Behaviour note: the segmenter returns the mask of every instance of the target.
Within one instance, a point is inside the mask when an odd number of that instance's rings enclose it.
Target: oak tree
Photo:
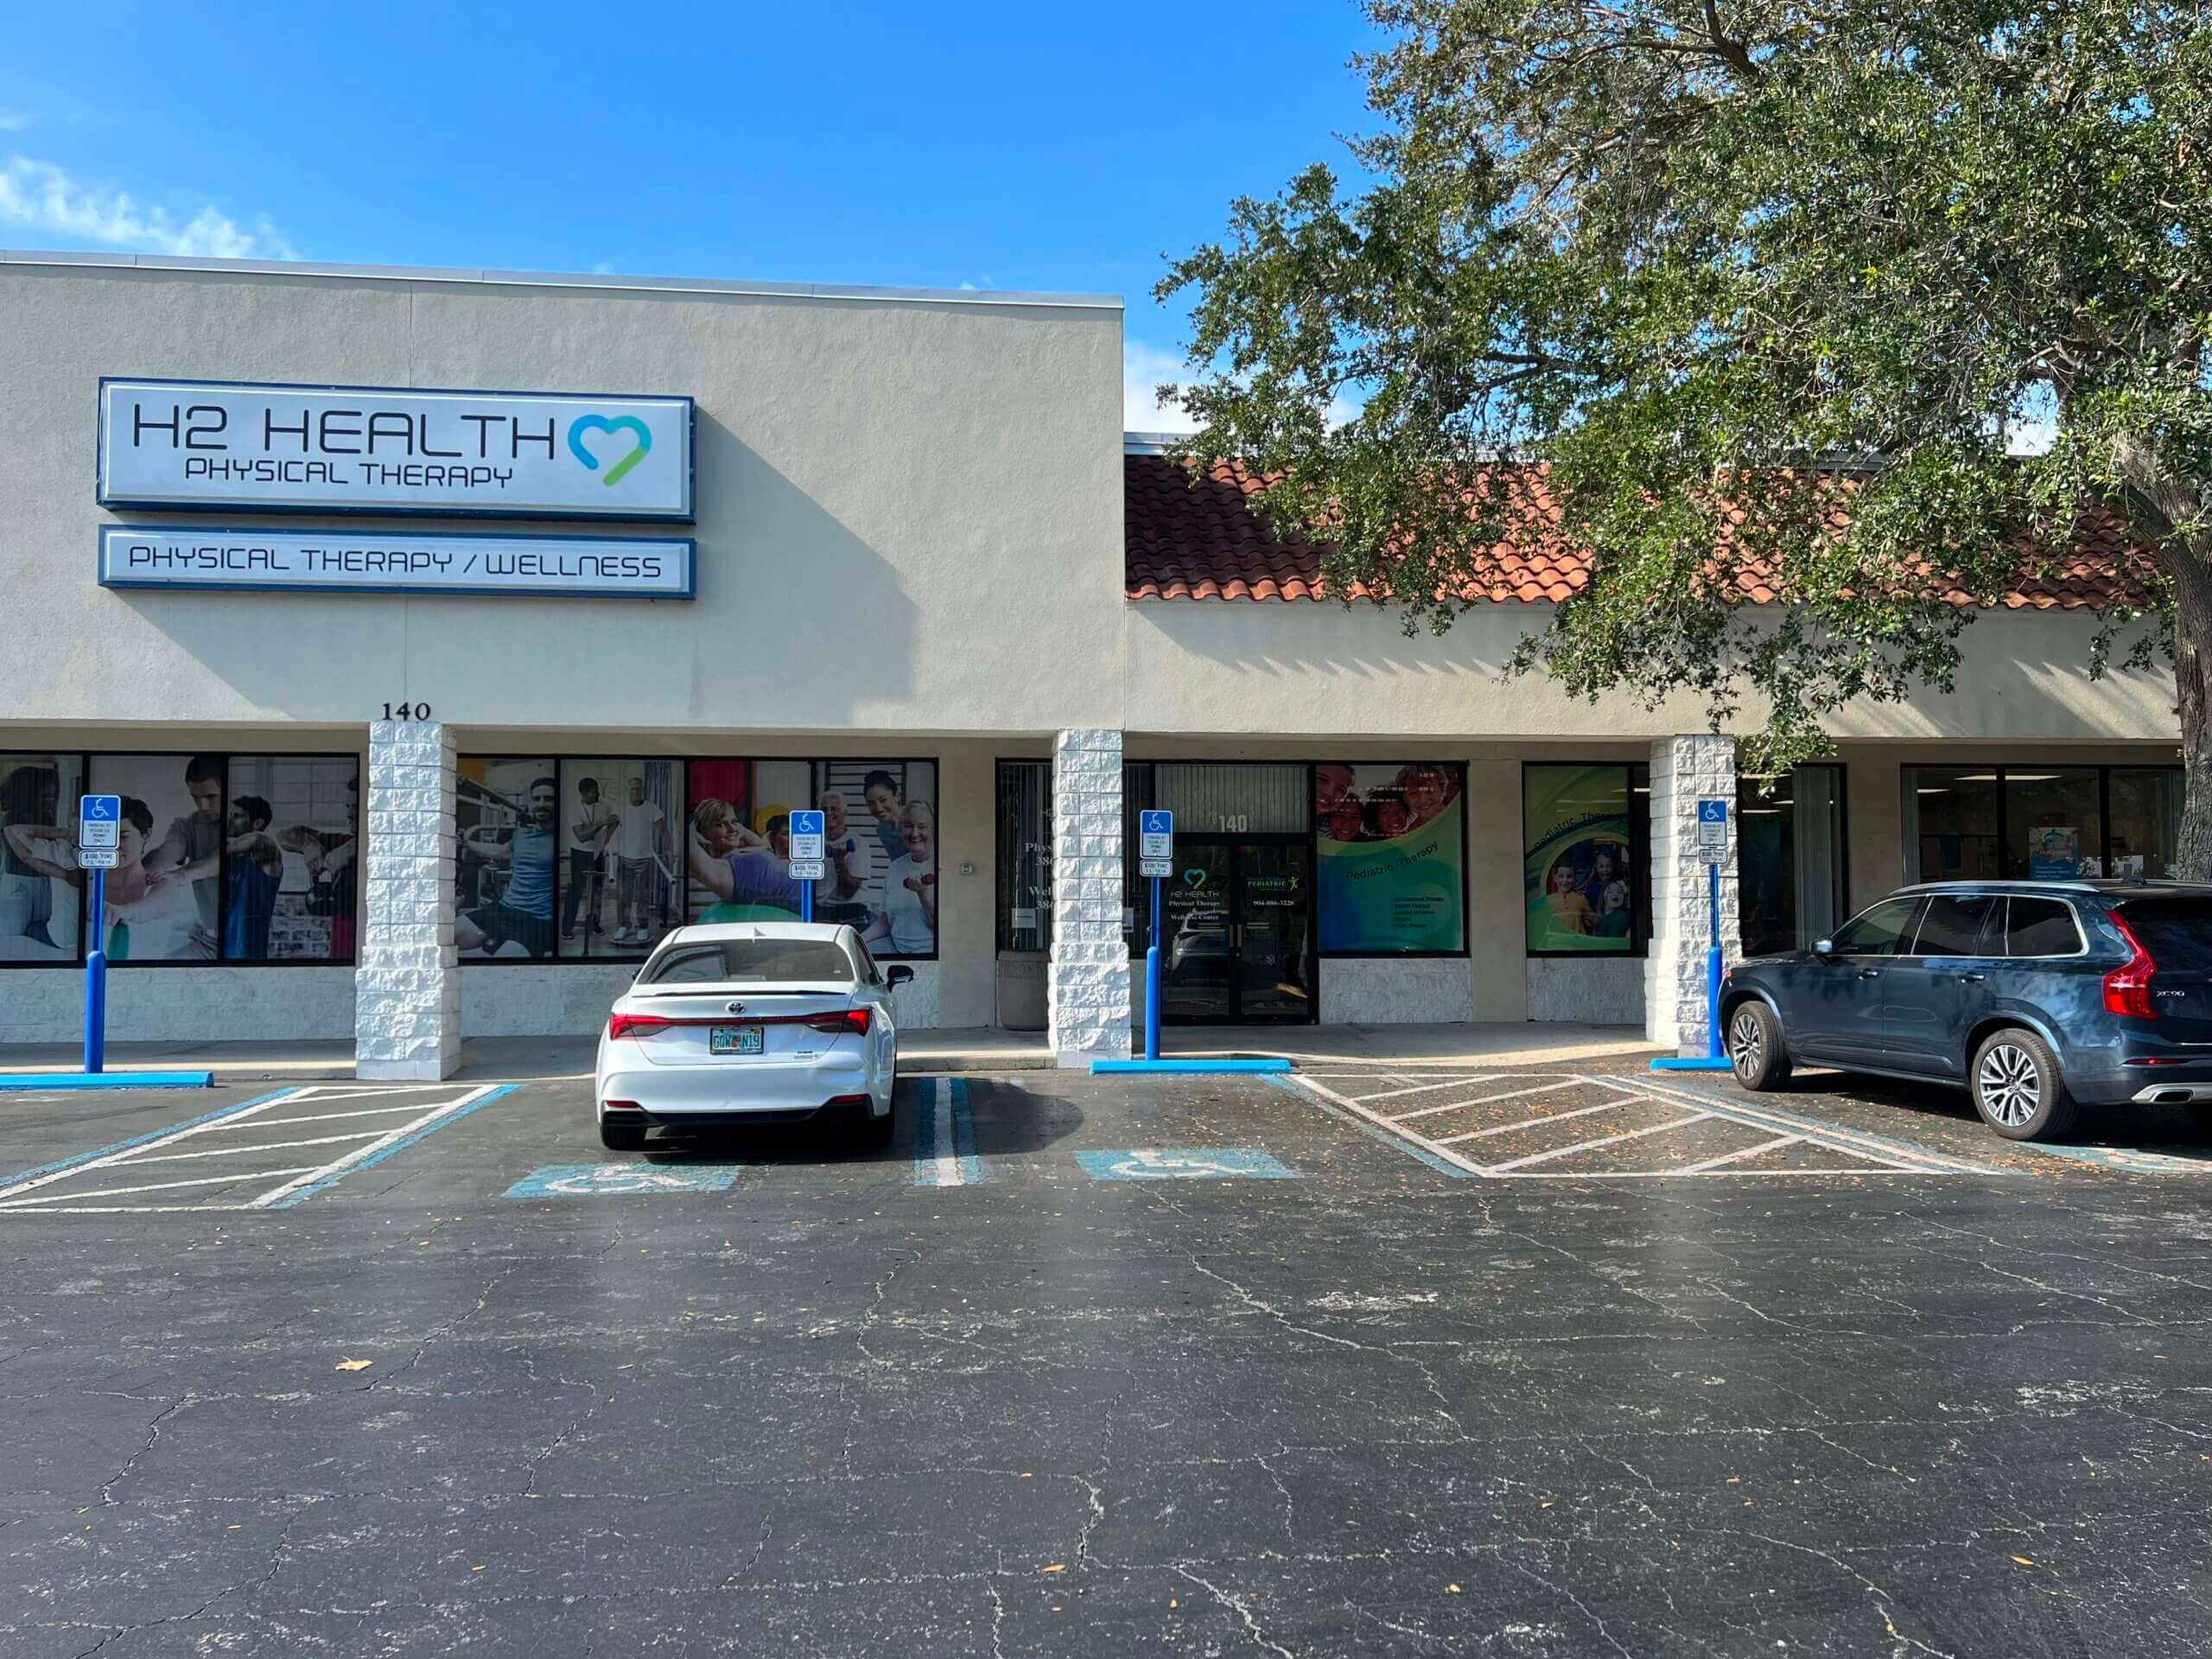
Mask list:
[[[1324,578],[1441,632],[1497,577],[1501,547],[1548,537],[1589,560],[1589,582],[1523,641],[1514,668],[1548,672],[1575,695],[1701,693],[1717,727],[1744,726],[1748,765],[1770,770],[1821,751],[1823,720],[1851,699],[1896,700],[1952,685],[1974,613],[2072,558],[2082,525],[2118,522],[2132,550],[2099,588],[2103,618],[2085,666],[2171,660],[2187,779],[2179,871],[2212,880],[2212,8],[2128,0],[1370,0],[1386,44],[1361,60],[1375,130],[1350,141],[1351,177],[1315,164],[1273,199],[1236,200],[1225,237],[1173,263],[1160,296],[1192,292],[1192,380],[1173,393],[1202,425],[1184,453],[1250,469],[1269,518],[1325,543]]]

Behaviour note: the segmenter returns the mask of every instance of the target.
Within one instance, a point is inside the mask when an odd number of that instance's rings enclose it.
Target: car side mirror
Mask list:
[[[1835,947],[1832,939],[1823,938],[1815,943],[1812,948],[1813,953],[1818,957],[1826,957],[1835,955]]]
[[[899,986],[912,982],[915,977],[912,967],[903,963],[887,965],[885,975],[887,985],[894,988]]]

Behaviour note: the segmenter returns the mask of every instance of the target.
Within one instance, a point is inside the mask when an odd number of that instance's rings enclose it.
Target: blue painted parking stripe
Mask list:
[[[144,1088],[176,1089],[211,1087],[213,1072],[202,1071],[69,1072],[66,1073],[11,1073],[0,1076],[0,1090],[42,1091],[118,1090]]]
[[[1314,1091],[1287,1077],[1269,1077],[1267,1080],[1278,1088],[1319,1108],[1325,1113],[1342,1121],[1370,1139],[1411,1157],[1439,1173],[1452,1179],[1476,1179],[1474,1171],[1456,1164],[1380,1128]]]
[[[368,1156],[333,1166],[329,1173],[303,1186],[272,1199],[257,1200],[254,1207],[276,1211],[292,1208],[361,1170],[373,1166],[442,1128],[514,1090],[520,1085],[508,1084],[493,1088],[483,1095],[381,1145]]]
[[[984,1177],[978,1154],[968,1084],[964,1078],[939,1077],[927,1079],[917,1089],[913,1178],[916,1186],[950,1186],[979,1184]]]
[[[157,1128],[133,1137],[71,1156],[0,1179],[0,1191],[135,1148],[174,1135],[264,1106],[300,1091],[296,1088],[287,1088]]]

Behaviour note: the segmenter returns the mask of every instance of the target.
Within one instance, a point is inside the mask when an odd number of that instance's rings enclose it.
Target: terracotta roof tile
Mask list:
[[[1194,479],[1185,466],[1161,454],[1125,455],[1125,573],[1128,598],[1319,601],[1329,597],[1320,571],[1321,545],[1296,534],[1279,536],[1268,525],[1252,501],[1264,480],[1238,465],[1220,462]],[[2078,527],[2076,554],[2044,575],[2024,578],[2002,601],[2005,608],[2081,609],[2142,599],[2148,556],[2112,512],[2087,514]],[[1560,602],[1580,590],[1588,578],[1587,559],[1561,544],[1499,549],[1490,580],[1469,586],[1466,598],[1497,603]],[[1771,603],[1777,596],[1764,571],[1753,566],[1741,578],[1753,602]],[[1526,481],[1541,511],[1550,508],[1540,468]],[[1354,587],[1351,597],[1371,597],[1364,587]],[[1968,595],[1954,591],[1951,601],[1966,605]]]

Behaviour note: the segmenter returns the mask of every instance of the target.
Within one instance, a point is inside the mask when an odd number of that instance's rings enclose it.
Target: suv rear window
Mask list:
[[[2212,898],[2175,896],[2133,899],[2118,907],[2118,913],[2161,968],[2184,972],[2212,972]]]
[[[841,945],[830,940],[763,938],[698,942],[675,945],[648,964],[638,981],[642,984],[670,984],[704,982],[850,982],[856,977],[853,963]]]
[[[1993,896],[1937,894],[1931,899],[1921,921],[1913,954],[1923,956],[1968,957],[1993,954],[1993,945],[1984,941],[1985,928],[1992,910],[1999,901]]]
[[[2014,958],[2065,957],[2079,953],[2084,947],[2070,905],[2057,899],[2015,896],[2011,897],[2005,932],[2007,957]]]

